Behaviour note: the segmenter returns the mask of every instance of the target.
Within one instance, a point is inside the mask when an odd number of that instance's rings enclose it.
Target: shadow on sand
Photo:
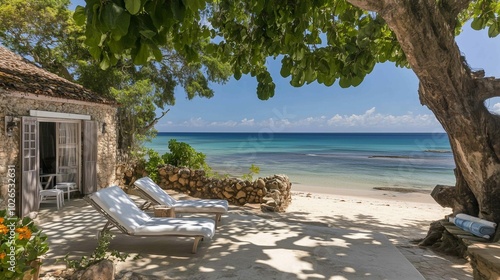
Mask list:
[[[228,215],[224,216],[214,238],[200,243],[197,254],[190,254],[193,239],[174,237],[131,237],[114,230],[115,236],[110,247],[119,251],[142,256],[139,260],[130,260],[117,264],[117,271],[131,271],[147,275],[153,275],[161,279],[420,279],[424,279],[420,274],[392,243],[401,239],[400,232],[392,225],[385,224],[369,215],[360,215],[353,221],[340,216],[321,217],[320,221],[307,222],[307,213],[298,212],[281,214],[257,215],[243,208],[233,207]],[[50,248],[42,268],[42,273],[65,268],[64,264],[54,262],[68,254],[73,257],[90,255],[97,243],[96,234],[103,226],[106,221],[101,215],[82,200],[76,200],[59,211],[47,208],[42,210],[40,216],[41,226],[49,237]]]

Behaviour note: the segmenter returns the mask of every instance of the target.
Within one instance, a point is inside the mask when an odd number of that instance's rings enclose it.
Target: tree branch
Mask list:
[[[349,3],[357,7],[367,11],[379,12],[384,9],[386,3],[385,2],[387,1],[379,0],[347,0]]]
[[[169,109],[166,111],[162,112],[162,115],[161,116],[154,119],[151,123],[146,126],[145,125],[144,131],[150,130],[154,125],[170,111],[170,109]]]
[[[468,7],[472,0],[443,0],[442,2],[441,0],[440,10],[449,25],[454,29],[456,25],[456,21],[458,14]]]
[[[456,18],[459,13],[468,7],[472,0],[444,0],[440,3],[442,3],[442,7],[444,7],[448,8],[448,13],[450,17],[455,18]]]
[[[487,77],[485,78],[476,78],[475,80],[477,87],[477,89],[478,97],[483,101],[493,97],[499,97],[500,95],[500,79],[496,79],[493,77]]]

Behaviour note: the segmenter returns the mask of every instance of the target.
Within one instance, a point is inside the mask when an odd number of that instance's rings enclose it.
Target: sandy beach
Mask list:
[[[428,248],[420,248],[413,240],[424,238],[431,222],[442,218],[450,212],[433,201],[429,194],[373,190],[318,189],[306,186],[298,187],[292,186],[292,202],[285,213],[263,213],[258,205],[231,206],[228,215],[224,217],[213,240],[203,243],[195,256],[189,252],[190,241],[173,238],[166,242],[165,237],[135,238],[116,232],[116,237],[111,243],[111,248],[134,255],[140,254],[141,259],[137,261],[131,259],[116,265],[118,279],[129,279],[132,274],[148,279],[422,279],[418,277],[401,278],[400,273],[411,273],[415,269],[427,280],[451,279],[472,279],[472,270],[465,260],[439,254]],[[59,279],[55,276],[65,266],[54,261],[62,258],[68,253],[75,255],[88,255],[95,247],[95,232],[101,228],[105,220],[93,209],[82,200],[77,199],[56,213],[50,209],[41,210],[41,218],[44,230],[51,238],[50,250],[42,269],[46,279]],[[178,199],[194,199],[189,196],[167,191]],[[131,195],[139,203],[142,199]],[[377,273],[370,277],[366,277],[367,273]]]
[[[418,247],[414,241],[425,237],[430,223],[440,219],[451,213],[451,209],[442,207],[433,200],[429,193],[414,192],[406,193],[393,191],[325,188],[299,185],[301,186],[292,186],[292,202],[286,213],[280,214],[285,218],[291,220],[300,220],[314,224],[319,224],[330,227],[362,231],[378,232],[384,234],[419,271],[427,279],[472,279],[472,270],[465,260],[437,253],[428,248]]]

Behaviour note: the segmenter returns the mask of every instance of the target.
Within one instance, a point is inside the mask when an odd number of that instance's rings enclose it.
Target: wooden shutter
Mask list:
[[[21,138],[21,169],[22,171],[21,186],[18,197],[18,212],[19,216],[23,217],[34,211],[38,211],[39,201],[39,190],[40,186],[39,175],[38,140],[38,123],[36,118],[32,117],[22,117]]]
[[[97,133],[98,123],[95,121],[83,121],[83,189],[83,194],[89,194],[97,191]]]

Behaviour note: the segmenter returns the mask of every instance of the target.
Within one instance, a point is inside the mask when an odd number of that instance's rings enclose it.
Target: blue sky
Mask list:
[[[289,78],[282,78],[279,72],[281,66],[279,60],[269,60],[268,66],[276,84],[275,97],[263,102],[256,97],[256,80],[249,76],[244,76],[238,81],[232,79],[224,85],[212,84],[215,94],[211,99],[197,98],[188,101],[181,87],[176,90],[176,105],[169,108],[170,112],[156,125],[157,131],[176,132],[443,132],[442,128],[430,110],[420,104],[418,97],[418,81],[412,70],[399,68],[390,63],[377,65],[372,73],[368,75],[360,86],[343,90],[336,84],[330,87],[314,83],[298,88],[292,87],[289,83]],[[500,38],[490,39],[485,31],[474,31],[467,26],[457,40],[458,44],[468,63],[474,69],[484,69],[487,76],[500,76],[500,64],[498,60],[500,53]],[[490,110],[500,113],[500,99],[487,101]],[[75,1],[81,5],[84,1]]]

